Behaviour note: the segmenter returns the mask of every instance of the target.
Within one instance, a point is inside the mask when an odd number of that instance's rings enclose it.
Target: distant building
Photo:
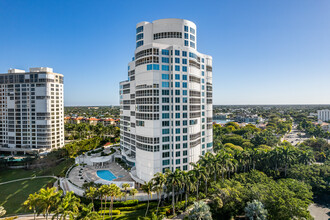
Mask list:
[[[64,146],[64,117],[63,94],[63,74],[54,73],[52,68],[42,67],[38,68],[30,68],[29,73],[23,70],[11,69],[6,74],[0,74],[0,118],[1,122],[0,127],[0,151],[8,151],[14,153],[19,151],[23,152],[36,151],[43,151]]]
[[[238,115],[235,117],[235,121],[241,123],[255,123],[263,121],[264,120],[260,117],[257,116],[259,115]]]
[[[318,116],[318,120],[321,121],[325,122],[330,121],[330,110],[326,109],[322,110],[318,110],[317,112]]]

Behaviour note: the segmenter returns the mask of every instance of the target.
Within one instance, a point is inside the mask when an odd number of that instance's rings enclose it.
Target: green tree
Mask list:
[[[248,219],[251,220],[265,220],[267,219],[267,215],[268,213],[266,209],[265,209],[263,204],[260,201],[254,200],[252,202],[248,202],[247,205],[244,210],[245,212],[246,217],[250,218]]]
[[[162,195],[163,189],[165,185],[166,181],[166,177],[163,173],[157,172],[154,176],[153,180],[155,184],[155,187],[154,188],[157,193],[158,197],[158,202],[157,206],[156,215],[158,214],[158,211]]]
[[[45,188],[47,189],[42,188],[38,193],[38,196],[40,200],[40,207],[47,220],[48,220],[48,216],[50,213],[55,204],[57,204],[60,199],[61,194],[62,196],[62,191],[57,191],[57,188],[55,187],[51,188]]]
[[[32,208],[34,215],[34,219],[36,219],[37,209],[37,208],[40,203],[39,195],[36,193],[33,194],[30,194],[28,198],[28,199],[22,204],[26,207],[31,210]]]
[[[130,184],[128,183],[124,183],[122,184],[122,188],[124,188],[125,192],[125,201],[127,201],[127,188],[130,188]]]
[[[133,197],[133,201],[135,197],[135,196],[138,192],[138,190],[134,188],[132,189],[131,189],[129,194]]]
[[[177,169],[173,172],[172,172],[168,169],[166,170],[167,182],[167,186],[172,189],[172,208],[174,216],[175,214],[175,189],[180,187],[182,183],[182,178],[181,171]]]
[[[151,180],[149,181],[144,183],[144,185],[142,185],[142,189],[146,194],[147,192],[148,198],[148,203],[145,215],[146,218],[148,212],[149,206],[149,200],[152,198],[153,186],[153,180]],[[149,198],[150,196],[150,199]]]
[[[113,204],[114,198],[121,194],[120,188],[115,184],[111,184],[109,185],[108,196],[110,196],[111,200],[109,210],[109,216],[111,216],[111,220],[112,220],[112,216]]]
[[[98,189],[94,187],[89,187],[85,192],[85,194],[84,192],[86,198],[91,199],[93,206],[93,211],[95,211],[94,204],[94,199],[98,197],[99,195]]]
[[[212,215],[210,211],[210,207],[204,202],[202,201],[198,201],[200,202],[194,202],[194,204],[193,208],[190,212],[188,218],[192,220],[212,220]]]

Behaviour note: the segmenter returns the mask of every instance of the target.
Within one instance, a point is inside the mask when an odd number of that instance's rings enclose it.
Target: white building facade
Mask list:
[[[322,110],[318,110],[317,113],[318,117],[318,121],[322,121],[325,122],[330,121],[330,111],[329,109],[326,109]]]
[[[64,146],[64,129],[63,74],[53,73],[53,68],[42,67],[37,68],[30,68],[29,73],[23,70],[13,69],[4,74],[0,74],[0,118],[1,122],[0,127],[0,151],[5,151],[14,153],[19,152],[27,152],[36,151],[41,152]]]
[[[128,80],[120,82],[121,132],[121,147],[123,159],[129,164],[135,167],[132,172],[134,176],[143,181],[148,181],[158,172],[163,172],[167,169],[176,170],[174,169],[191,170],[190,162],[198,162],[200,155],[204,155],[208,151],[212,151],[213,144],[212,129],[212,57],[198,52],[197,47],[197,35],[196,25],[191,21],[180,19],[162,19],[151,22],[139,22],[136,27],[136,47],[134,59],[128,64]]]

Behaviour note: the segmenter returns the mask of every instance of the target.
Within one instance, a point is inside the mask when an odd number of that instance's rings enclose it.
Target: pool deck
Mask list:
[[[112,173],[118,178],[115,179],[111,181],[116,182],[134,182],[134,181],[130,176],[128,171],[127,171],[115,162],[113,162],[106,168],[96,168],[92,166],[87,166],[83,167],[79,166],[73,168],[69,174],[69,180],[75,184],[80,187],[86,182],[95,182],[99,180],[103,180],[99,177],[98,178],[97,171],[100,170],[108,170]]]

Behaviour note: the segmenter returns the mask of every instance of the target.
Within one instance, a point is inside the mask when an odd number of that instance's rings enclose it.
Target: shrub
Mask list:
[[[120,210],[112,210],[112,215],[120,215]],[[109,214],[109,210],[102,210],[97,213],[102,214],[104,214],[102,213]]]

